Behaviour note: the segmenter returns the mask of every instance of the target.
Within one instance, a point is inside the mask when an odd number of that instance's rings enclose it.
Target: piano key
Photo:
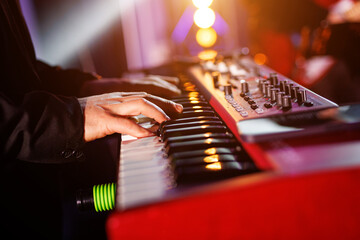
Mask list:
[[[198,134],[194,134],[190,135],[182,136],[169,137],[164,143],[165,143],[165,147],[170,143],[177,142],[181,142],[193,140],[197,140],[211,138],[233,138],[233,136],[232,134],[228,132],[224,133],[216,133],[206,132],[208,133]]]
[[[186,100],[188,101],[180,101],[176,103],[183,105],[183,107],[190,107],[195,105],[200,106],[210,106],[208,102],[204,101],[190,100]]]
[[[221,121],[219,120],[221,119],[216,116],[197,116],[193,117],[189,117],[176,119],[172,119],[164,122],[160,124],[160,128],[162,128],[162,126],[175,123],[189,122],[194,121],[204,120],[208,120]]]
[[[209,181],[216,180],[225,179],[230,177],[239,176],[243,174],[255,171],[256,169],[251,163],[247,162],[242,163],[238,162],[216,162],[202,165],[198,165],[189,167],[178,167],[176,170],[176,180],[178,184],[203,182],[204,181],[208,182]]]
[[[192,110],[190,111],[183,111],[182,113],[178,114],[177,118],[186,118],[190,117],[205,116],[215,116],[215,112],[211,110]]]
[[[179,167],[195,165],[201,165],[210,163],[221,162],[235,162],[239,159],[238,158],[236,155],[230,154],[225,154],[221,155],[215,154],[214,155],[199,157],[188,158],[182,159],[178,159],[174,161],[171,162],[171,163],[175,168]]]
[[[205,98],[201,95],[197,95],[199,96],[188,97],[184,97],[172,99],[172,101],[176,102],[177,103],[183,101],[205,101]]]
[[[174,129],[186,127],[189,127],[203,125],[223,125],[223,123],[222,121],[204,120],[200,120],[196,121],[186,122],[178,123],[168,124],[164,126],[160,129],[160,134],[162,134],[165,130],[170,129]]]
[[[183,107],[183,111],[199,110],[211,110],[213,109],[209,106],[205,106],[193,105],[195,106]]]
[[[226,127],[221,125],[219,126],[206,125],[203,125],[199,126],[187,127],[175,129],[169,129],[165,130],[161,136],[162,140],[165,141],[168,137],[185,135],[188,134],[193,134],[211,132],[223,133],[227,132],[227,128]]]
[[[171,161],[175,161],[177,159],[189,158],[193,157],[202,156],[208,156],[216,154],[242,154],[242,151],[240,147],[238,146],[234,148],[220,147],[214,147],[205,149],[189,151],[185,152],[179,152],[171,154],[168,156]],[[248,160],[248,158],[245,159]]]
[[[201,140],[196,140],[184,142],[177,142],[171,143],[166,147],[165,152],[169,155],[173,153],[178,152],[188,151],[200,149],[206,149],[214,147],[234,147],[238,144],[236,140],[234,139],[223,139],[207,138],[209,139]]]

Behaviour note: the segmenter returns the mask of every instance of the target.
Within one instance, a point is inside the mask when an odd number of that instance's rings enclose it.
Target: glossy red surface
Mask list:
[[[114,212],[107,221],[107,231],[109,240],[122,239],[257,239],[360,239],[360,230],[358,226],[360,221],[360,192],[358,188],[360,181],[360,168],[354,168],[311,174],[292,176],[281,176],[275,175],[261,179],[249,184],[243,184],[236,179],[224,184],[223,188],[167,202],[152,205],[124,212]]]

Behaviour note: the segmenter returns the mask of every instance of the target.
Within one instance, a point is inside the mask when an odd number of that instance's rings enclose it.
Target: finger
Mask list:
[[[170,116],[173,116],[183,111],[183,106],[180,104],[178,104],[170,100],[165,99],[157,96],[151,95],[150,94],[145,98],[148,100],[158,106],[163,110]]]
[[[153,78],[159,78],[168,82],[176,85],[179,84],[179,78],[175,77],[168,76],[154,75],[148,75],[148,77]]]
[[[108,126],[111,132],[116,132],[130,135],[131,136],[139,138],[152,136],[155,134],[150,131],[133,122],[133,121],[129,119],[123,118],[114,117],[114,121],[110,122],[111,126]]]
[[[135,99],[118,104],[105,105],[103,107],[108,109],[112,114],[124,116],[136,116],[142,114],[150,118],[151,118],[160,123],[166,120],[170,119],[162,109],[151,102],[143,98],[138,98],[140,99]]]

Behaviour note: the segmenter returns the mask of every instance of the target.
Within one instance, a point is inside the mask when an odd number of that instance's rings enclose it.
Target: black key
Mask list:
[[[195,91],[192,91],[194,92],[188,92],[184,94],[179,95],[181,96],[173,97],[172,100],[174,100],[183,98],[194,97],[203,97],[203,94],[202,96],[199,92]]]
[[[170,124],[163,126],[160,130],[160,134],[162,134],[165,130],[170,129],[174,129],[186,127],[189,127],[203,125],[223,125],[222,121],[203,120],[202,120],[199,121],[185,122],[180,123],[176,123]]]
[[[166,148],[167,144],[175,142],[183,142],[187,141],[204,139],[211,138],[233,138],[233,135],[230,133],[213,133],[207,132],[209,133],[197,134],[183,136],[179,136],[171,137],[167,138],[166,143],[165,141],[165,146]]]
[[[209,139],[201,140],[196,140],[185,142],[177,142],[168,144],[166,148],[165,147],[165,152],[169,155],[173,153],[178,152],[190,151],[200,149],[205,149],[213,147],[236,147],[237,144],[238,146],[238,142],[234,139],[233,138],[229,139],[221,139],[207,138]]]
[[[177,129],[169,129],[164,131],[162,136],[161,137],[164,142],[168,137],[177,136],[181,136],[185,135],[201,133],[212,132],[223,133],[227,132],[227,130],[226,126],[222,126],[200,125],[202,126],[197,126],[181,128]]]
[[[172,101],[178,103],[178,102],[191,101],[206,101],[204,97],[200,95],[196,96],[190,97],[183,97],[179,98],[171,99]]]
[[[241,175],[256,171],[256,168],[253,163],[249,162],[217,162],[213,163],[210,163],[202,165],[198,165],[189,167],[178,167],[175,172],[176,176],[176,182],[179,184],[200,183],[205,182],[224,179]]]
[[[211,110],[194,110],[192,111],[185,111],[179,114],[178,114],[177,118],[186,118],[190,117],[205,116],[215,116],[215,112]]]
[[[173,161],[171,162],[172,166],[176,168],[180,167],[196,165],[201,165],[210,163],[221,162],[237,162],[238,157],[236,155],[228,154],[218,155],[217,154],[213,155],[200,157],[188,158],[182,159],[178,159],[175,161]]]
[[[204,106],[194,105],[196,106],[184,107],[183,106],[183,111],[199,110],[211,110],[213,109],[209,106]]]
[[[216,154],[233,154],[240,155],[244,154],[240,146],[236,146],[235,148],[220,147],[216,147],[198,150],[189,151],[185,152],[177,152],[169,155],[168,157],[170,161],[175,161],[178,159],[189,158],[203,156],[208,156]],[[246,156],[245,156],[245,152],[244,155],[245,157],[243,157],[244,161],[248,161],[250,158]]]
[[[191,100],[188,100],[184,101],[180,101],[176,103],[178,103],[182,105],[184,106],[182,107],[195,106],[193,105],[204,106],[209,106],[209,103],[205,101]]]
[[[164,122],[160,124],[160,127],[170,124],[175,123],[189,122],[193,121],[204,120],[221,120],[218,117],[214,116],[196,116],[194,117],[189,117],[178,119],[172,119]]]

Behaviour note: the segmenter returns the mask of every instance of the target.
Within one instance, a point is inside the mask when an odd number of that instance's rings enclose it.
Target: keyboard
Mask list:
[[[338,106],[336,104],[318,95],[264,66],[257,65],[248,57],[231,57],[211,62],[203,62],[190,67],[184,72],[178,73],[182,95],[171,99],[183,105],[183,112],[170,120],[160,124],[157,136],[140,139],[131,139],[124,135],[121,146],[116,199],[116,210],[124,210],[177,197],[216,182],[261,171],[244,147],[241,136],[241,122],[266,116],[279,116],[296,113],[304,113]]]
[[[171,100],[183,105],[183,112],[174,118],[159,125],[158,136],[136,139],[126,139],[126,135],[123,139],[121,146],[116,199],[116,208],[122,210],[172,198],[185,193],[189,190],[217,181],[258,171],[257,167],[226,125],[186,75],[179,75],[183,94]]]

